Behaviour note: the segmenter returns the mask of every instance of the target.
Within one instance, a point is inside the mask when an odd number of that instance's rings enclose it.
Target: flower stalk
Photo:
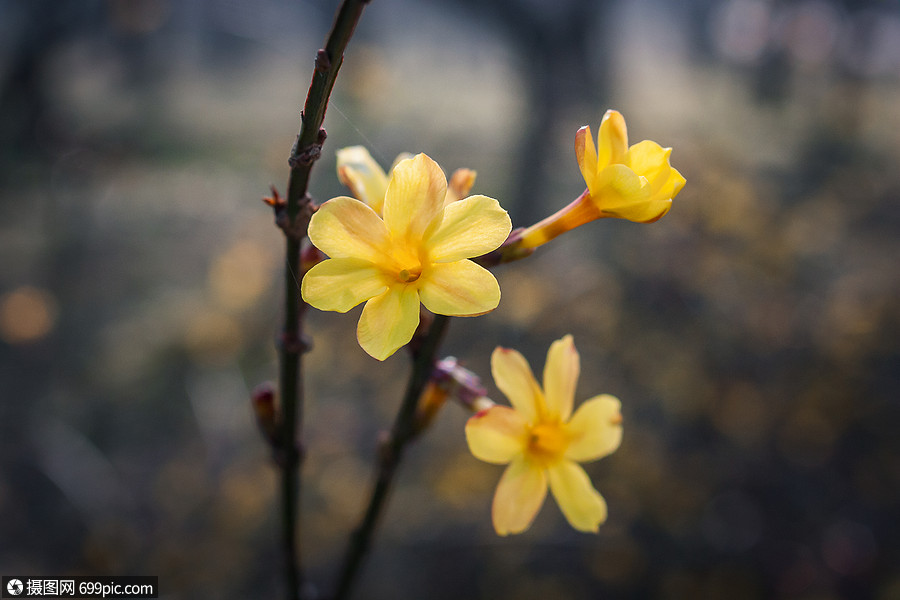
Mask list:
[[[591,199],[589,192],[587,188],[578,198],[556,213],[529,227],[521,233],[516,248],[523,250],[534,249],[567,232],[581,225],[602,217],[602,212]]]

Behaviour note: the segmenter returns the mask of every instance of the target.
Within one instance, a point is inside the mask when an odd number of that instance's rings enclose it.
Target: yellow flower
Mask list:
[[[339,180],[350,189],[354,197],[370,206],[375,212],[381,215],[388,183],[388,176],[382,168],[374,159],[364,146],[352,146],[337,150],[337,170]],[[467,196],[474,183],[476,172],[468,169],[458,169],[451,175],[444,201],[445,205],[451,202],[460,200]],[[403,160],[413,157],[408,153],[402,153],[396,157],[390,172]]]
[[[645,140],[629,147],[625,120],[618,111],[608,110],[601,121],[596,146],[589,125],[577,130],[575,141],[576,160],[587,185],[585,193],[565,208],[523,232],[520,244],[522,248],[535,248],[561,234],[585,223],[604,217],[617,217],[641,223],[649,223],[658,220],[669,211],[673,199],[687,182],[678,171],[670,166],[671,148],[663,148],[656,142]]]
[[[595,148],[589,125],[582,127],[576,134],[575,144],[576,158],[592,199],[597,208],[606,215],[643,223],[653,222],[665,215],[671,207],[672,201],[685,184],[685,178],[669,164],[671,148],[663,148],[656,142],[645,140],[629,147],[625,122],[621,114],[614,110],[608,110],[602,119]]]
[[[511,220],[496,200],[483,196],[472,196],[445,206],[447,182],[439,166],[426,155],[420,154],[395,165],[386,189],[383,204],[383,219],[367,203],[348,197],[334,198],[320,206],[311,219],[308,232],[310,241],[329,258],[311,268],[301,283],[302,298],[317,309],[344,312],[366,301],[358,323],[357,336],[361,347],[374,358],[383,360],[410,341],[418,324],[420,303],[433,313],[454,316],[475,316],[492,310],[499,304],[500,294],[498,283],[491,273],[468,259],[490,252],[501,245],[511,230]]]
[[[529,528],[545,499],[548,486],[569,523],[577,530],[595,533],[608,516],[606,502],[592,485],[585,471],[578,463],[599,459],[615,451],[620,445],[622,432],[619,400],[610,395],[600,395],[586,401],[572,414],[575,390],[580,370],[580,359],[570,334],[553,343],[549,349],[543,375],[543,388],[537,383],[527,362],[518,351],[498,347],[492,355],[491,366],[496,385],[508,398],[513,407],[495,405],[476,414],[467,421],[466,434],[470,450],[477,459],[496,464],[508,464],[495,493],[492,510],[494,528],[499,535],[522,532]]]

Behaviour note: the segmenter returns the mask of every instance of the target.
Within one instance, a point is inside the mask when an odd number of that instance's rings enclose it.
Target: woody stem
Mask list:
[[[286,235],[286,251],[284,321],[279,352],[279,384],[283,421],[279,437],[281,461],[281,484],[284,570],[288,600],[299,600],[302,581],[302,564],[297,542],[300,486],[300,470],[301,454],[298,450],[298,431],[302,431],[303,412],[302,353],[306,350],[301,321],[307,305],[301,299],[298,281],[302,275],[300,255],[313,205],[308,194],[309,174],[320,153],[326,135],[322,126],[329,98],[343,59],[343,54],[368,0],[344,0],[340,5],[324,48],[317,52],[314,71],[301,117],[301,126],[289,160],[291,168],[286,201],[280,209],[284,213],[277,216]]]
[[[406,391],[389,436],[382,445],[376,478],[365,513],[359,525],[352,533],[339,575],[335,593],[332,600],[344,600],[349,597],[363,560],[370,546],[372,537],[383,510],[405,447],[416,435],[415,420],[418,403],[431,375],[439,346],[450,320],[448,316],[436,315],[421,346],[414,356],[414,363]]]

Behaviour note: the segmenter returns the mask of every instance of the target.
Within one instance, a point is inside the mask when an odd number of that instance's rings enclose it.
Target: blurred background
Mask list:
[[[622,398],[626,436],[619,452],[587,467],[611,511],[598,536],[571,531],[551,498],[527,534],[498,539],[490,526],[490,501],[502,468],[476,461],[465,448],[463,409],[450,404],[408,454],[358,591],[360,599],[567,598],[900,599],[900,304],[900,1],[683,0],[677,1],[377,0],[368,7],[349,47],[326,120],[328,140],[313,173],[312,194],[319,200],[346,193],[335,177],[335,149],[362,143],[386,166],[401,151],[425,151],[444,167],[477,169],[474,191],[499,198],[517,226],[525,226],[567,204],[585,188],[573,156],[574,131],[613,107],[625,114],[632,142],[647,138],[674,148],[672,162],[689,180],[667,217],[650,226],[609,219],[584,226],[497,273],[504,295],[498,311],[453,322],[444,349],[481,376],[494,400],[504,401],[490,379],[488,357],[496,344],[518,348],[539,373],[550,342],[572,331],[583,362],[578,399],[605,392]],[[337,2],[318,0],[1,0],[0,16],[0,573],[34,575],[95,574],[158,575],[163,598],[281,598],[277,478],[249,407],[250,389],[277,376],[274,337],[281,320],[283,240],[261,198],[287,182],[287,163],[316,54],[330,26]],[[357,308],[348,315],[308,313],[315,349],[308,355],[302,545],[311,581],[326,589],[367,492],[378,431],[389,427],[409,370],[403,351],[380,365],[355,344]]]

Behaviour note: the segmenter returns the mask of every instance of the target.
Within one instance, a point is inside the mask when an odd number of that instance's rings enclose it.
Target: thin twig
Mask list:
[[[365,514],[360,524],[351,536],[337,582],[336,590],[332,600],[344,600],[349,596],[363,560],[371,544],[371,539],[382,512],[405,447],[416,436],[415,419],[419,399],[432,373],[438,348],[450,319],[446,316],[436,315],[423,342],[415,354],[413,366],[406,392],[397,414],[389,437],[382,445],[379,459],[378,472]]]
[[[303,404],[301,355],[308,347],[303,333],[302,319],[306,306],[301,297],[297,281],[301,274],[300,252],[313,208],[308,192],[309,177],[312,166],[320,154],[325,135],[322,125],[330,96],[342,61],[344,51],[353,33],[367,0],[344,0],[339,8],[324,48],[317,52],[314,71],[301,118],[301,126],[289,160],[291,169],[286,202],[275,206],[276,220],[286,234],[286,253],[284,315],[285,319],[280,342],[280,363],[279,384],[283,415],[283,427],[280,437],[281,449],[283,530],[283,547],[288,600],[299,600],[302,581],[302,564],[297,542],[300,483],[299,471],[302,453],[298,448],[298,431],[302,430]]]

